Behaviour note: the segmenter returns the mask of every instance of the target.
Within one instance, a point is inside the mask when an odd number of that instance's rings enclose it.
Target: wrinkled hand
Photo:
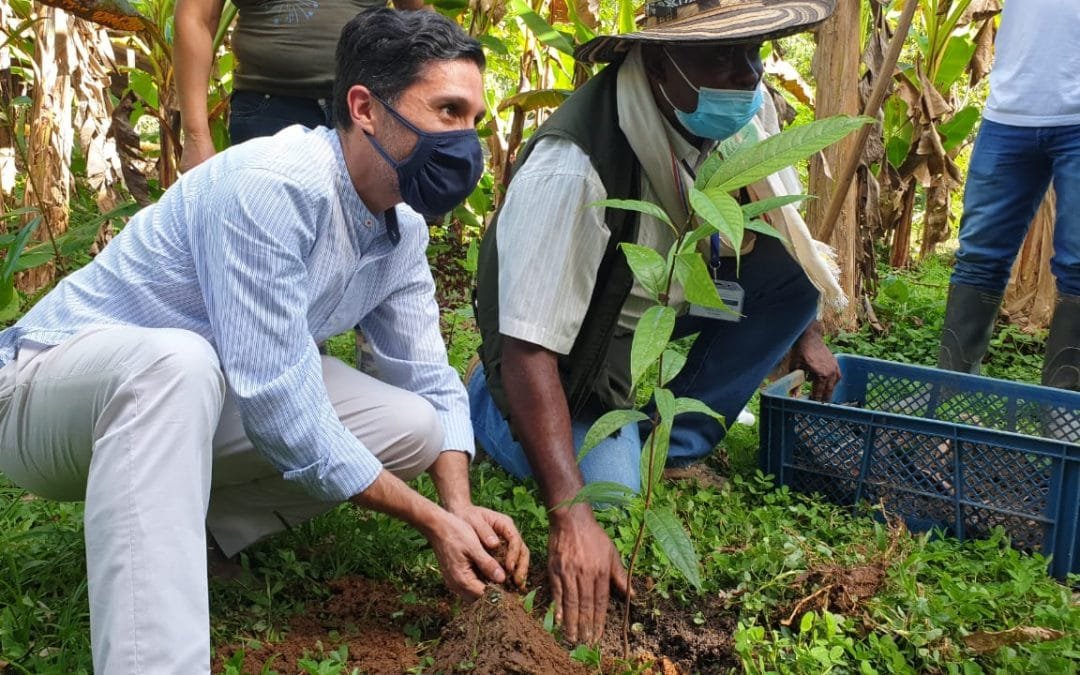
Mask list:
[[[477,574],[495,583],[503,583],[506,578],[506,573],[495,559],[487,553],[473,526],[462,518],[447,511],[441,511],[443,516],[438,523],[433,524],[427,536],[437,558],[442,576],[446,585],[451,592],[470,600],[481,596],[484,590],[485,584]]]
[[[570,641],[592,643],[600,639],[603,633],[611,583],[624,597],[629,591],[629,581],[619,553],[605,531],[597,523],[588,504],[578,504],[552,514],[549,538],[549,555],[548,568],[555,604],[555,617]]]
[[[838,361],[825,344],[823,338],[823,332],[819,322],[814,322],[799,339],[793,347],[793,368],[803,368],[812,383],[811,397],[817,401],[827,402],[831,400],[833,392],[841,377]]]
[[[511,518],[502,513],[470,504],[450,511],[463,520],[471,527],[481,543],[489,552],[497,550],[501,542],[506,542],[504,565],[506,574],[509,574],[515,586],[520,589],[524,588],[528,570],[530,554]]]
[[[208,159],[216,153],[212,139],[206,136],[198,135],[187,135],[184,140],[182,151],[182,155],[179,169],[181,173],[188,171],[204,161]]]

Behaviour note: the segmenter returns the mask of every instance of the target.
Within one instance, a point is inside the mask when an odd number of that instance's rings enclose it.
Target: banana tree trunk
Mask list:
[[[0,124],[0,212],[6,212],[11,205],[12,193],[14,189],[18,172],[15,147],[15,142],[10,125],[14,123],[9,117],[6,124]],[[6,110],[10,110],[10,101],[22,92],[16,92],[17,81],[11,71],[12,63],[10,41],[0,42],[0,105]],[[0,2],[0,28],[7,35],[16,30],[18,22],[8,2]]]
[[[1053,228],[1055,213],[1055,199],[1052,188],[1047,194],[1030,227],[1013,269],[1003,302],[1003,308],[1011,322],[1031,331],[1047,328],[1051,320],[1056,296],[1056,286],[1048,264],[1053,254]]]
[[[38,5],[36,10],[41,18],[35,25],[35,49],[33,60],[35,78],[30,119],[33,121],[28,139],[27,158],[28,177],[23,204],[38,208],[42,216],[42,225],[35,233],[36,239],[47,240],[58,236],[68,228],[68,204],[71,186],[70,161],[73,147],[71,61],[69,40],[73,19],[63,10]],[[50,263],[20,274],[15,284],[22,292],[32,292],[52,282],[55,277],[55,267]]]
[[[839,0],[833,16],[820,27],[818,34],[818,44],[813,70],[817,84],[816,101],[816,118],[822,118],[838,114],[858,115],[861,111],[859,91],[860,69],[860,0]],[[829,243],[836,249],[841,273],[841,285],[850,302],[842,315],[827,317],[828,328],[854,329],[857,324],[856,309],[860,296],[859,259],[860,247],[856,208],[856,189],[854,185],[849,188],[838,220]],[[818,232],[833,194],[832,172],[838,171],[844,160],[854,152],[854,134],[810,159],[809,192],[818,198],[809,203],[807,216],[811,231]]]
[[[74,57],[71,67],[75,97],[74,127],[77,133],[79,146],[86,161],[86,179],[95,196],[98,207],[103,212],[110,211],[120,204],[123,198],[120,187],[123,182],[121,162],[114,137],[109,133],[113,106],[109,97],[110,73],[116,69],[114,50],[106,30],[81,19],[76,19],[69,39]]]

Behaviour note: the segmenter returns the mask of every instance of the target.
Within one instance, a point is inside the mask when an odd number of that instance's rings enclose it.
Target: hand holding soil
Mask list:
[[[611,583],[624,597],[629,591],[627,573],[617,549],[596,521],[588,504],[578,504],[565,509],[557,509],[551,513],[548,568],[556,610],[555,616],[569,641],[592,643],[601,639],[603,633]]]
[[[501,584],[506,578],[505,572],[499,564],[485,549],[473,528],[460,517],[444,511],[444,516],[438,524],[431,528],[428,540],[437,558],[441,574],[448,589],[455,594],[471,600],[481,596],[485,584],[478,576]]]
[[[494,556],[509,576],[508,582],[520,590],[524,589],[530,558],[530,553],[510,517],[498,512],[471,504],[464,507],[450,509],[450,512],[465,521],[473,530],[486,550]]]

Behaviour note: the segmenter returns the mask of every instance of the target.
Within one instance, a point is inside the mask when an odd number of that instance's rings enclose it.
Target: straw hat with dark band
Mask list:
[[[574,55],[577,60],[584,63],[599,63],[619,60],[637,43],[677,44],[732,44],[741,42],[769,40],[807,30],[828,18],[835,8],[835,0],[652,0],[647,4],[644,27],[636,32],[617,35],[599,36],[577,48]]]

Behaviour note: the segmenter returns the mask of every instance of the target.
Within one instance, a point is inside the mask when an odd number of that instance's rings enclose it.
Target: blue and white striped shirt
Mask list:
[[[402,204],[396,208],[402,240],[394,247],[388,238],[382,216],[371,213],[357,195],[347,171],[337,131],[321,128],[311,131],[295,125],[270,138],[253,140],[213,157],[184,176],[156,204],[141,210],[91,264],[68,276],[14,326],[0,333],[0,364],[12,360],[24,339],[51,346],[92,325],[131,325],[188,329],[213,344],[250,440],[288,479],[300,482],[312,495],[329,500],[342,500],[367,489],[382,469],[373,454],[338,420],[322,380],[317,343],[360,324],[373,349],[380,374],[386,382],[421,395],[437,409],[445,431],[444,448],[474,452],[466,391],[449,364],[439,330],[439,313],[425,251],[429,237],[423,218]]]

